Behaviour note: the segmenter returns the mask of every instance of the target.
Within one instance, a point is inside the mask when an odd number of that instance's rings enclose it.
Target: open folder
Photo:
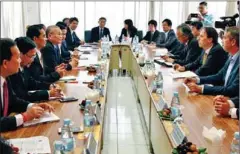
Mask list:
[[[61,119],[53,113],[46,112],[38,119],[34,119],[30,121],[24,123],[23,126],[25,127],[34,125],[42,123],[49,122],[59,121]]]
[[[170,73],[173,78],[173,79],[180,78],[184,78],[197,77],[197,76],[194,72],[190,71],[180,72],[176,71],[172,70],[174,71],[170,71],[172,72]]]

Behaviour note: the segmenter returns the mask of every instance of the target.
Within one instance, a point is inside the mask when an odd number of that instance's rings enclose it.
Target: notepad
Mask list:
[[[51,153],[51,151],[48,137],[42,136],[35,136],[37,137],[24,138],[20,138],[7,140],[15,147],[18,147],[19,149],[19,153],[22,154],[30,154],[28,153],[35,154],[47,154]]]
[[[158,56],[156,57],[160,56],[164,56],[167,55],[168,51],[166,48],[160,48],[156,49],[156,51],[155,57]]]
[[[174,70],[170,72],[170,73],[173,78],[173,79],[180,78],[184,78],[197,77],[197,76],[194,72],[188,71],[182,72],[174,71]]]
[[[59,121],[61,119],[53,113],[46,112],[38,119],[34,119],[30,121],[24,123],[23,126],[25,127],[34,125],[42,123],[49,122]]]
[[[59,81],[67,81],[76,80],[76,77],[74,76],[65,76],[61,78],[60,77]]]

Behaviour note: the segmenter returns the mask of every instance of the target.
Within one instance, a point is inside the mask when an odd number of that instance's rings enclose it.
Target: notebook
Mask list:
[[[197,76],[194,72],[188,71],[182,72],[174,71],[174,70],[170,72],[172,73],[170,73],[173,78],[173,79],[180,78],[184,78],[197,77]]]
[[[60,77],[59,81],[67,81],[76,80],[76,77],[74,76],[65,76],[61,78]]]
[[[24,123],[23,126],[26,127],[39,124],[41,123],[50,122],[58,121],[61,119],[53,113],[46,112],[38,119],[34,119],[30,121]]]

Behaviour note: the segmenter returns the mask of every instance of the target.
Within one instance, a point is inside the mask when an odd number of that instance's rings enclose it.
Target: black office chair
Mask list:
[[[84,38],[86,43],[89,43],[91,38],[91,31],[90,30],[86,30],[84,34]]]
[[[138,30],[137,32],[138,38],[139,36],[139,41],[142,40],[143,36],[143,31],[142,30]]]

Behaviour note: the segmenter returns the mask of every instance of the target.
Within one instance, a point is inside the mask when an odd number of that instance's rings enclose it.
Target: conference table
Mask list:
[[[169,73],[170,68],[159,64],[155,64],[156,71],[161,70],[163,74],[164,82],[163,88],[164,92],[163,96],[167,102],[170,102],[174,91],[178,91],[179,93],[181,105],[183,106],[182,115],[185,124],[189,133],[187,135],[187,139],[199,147],[206,147],[206,143],[202,135],[203,127],[204,125],[208,128],[215,127],[226,131],[226,136],[223,142],[222,150],[221,154],[228,154],[230,150],[230,145],[233,138],[234,132],[238,131],[239,126],[238,121],[230,118],[221,117],[214,111],[213,104],[213,100],[214,96],[198,95],[189,95],[185,92],[185,88],[182,84],[184,79],[172,79]],[[51,149],[53,152],[53,142],[60,139],[60,135],[57,133],[58,128],[62,126],[64,118],[70,118],[76,126],[83,125],[83,111],[80,110],[79,105],[82,101],[82,99],[77,100],[79,101],[67,103],[60,103],[58,100],[48,101],[48,103],[54,106],[56,115],[60,118],[59,122],[46,123],[24,128],[21,127],[14,131],[7,132],[1,134],[6,138],[12,139],[15,138],[23,138],[35,136],[45,136],[49,138]],[[169,137],[168,122],[164,121],[159,118],[151,118],[153,116],[157,116],[157,104],[159,99],[158,95],[147,90],[145,91],[150,94],[150,98],[152,99],[150,107],[151,108],[151,113],[143,113],[148,114],[146,120],[147,121],[149,115],[152,122],[145,122],[149,125],[149,133],[155,136],[149,138],[152,143],[153,149],[157,154],[161,154],[155,151],[161,150],[157,148],[162,142],[158,143],[158,139],[166,138],[163,141],[169,142],[172,149],[174,146]],[[82,92],[82,86],[88,86],[80,83],[82,82],[74,83],[62,83],[61,81],[60,86],[62,87],[63,91],[66,96],[73,96],[77,97]],[[85,70],[74,69],[66,74],[76,76],[78,81],[83,81],[94,77],[95,74],[90,74]],[[103,142],[103,123],[94,127],[94,136],[98,143],[98,153],[101,153],[101,149]],[[77,151],[82,151],[86,142],[83,132],[75,135]],[[89,64],[98,62],[98,50],[94,50],[89,56],[88,61]],[[152,55],[155,49],[145,46],[144,51],[147,56]],[[139,88],[148,88],[147,82],[142,82],[138,81],[137,83]],[[100,101],[102,105],[102,114],[104,117],[104,108],[105,98],[101,96]],[[133,53],[131,53],[133,60],[131,61],[133,65],[137,64],[137,60]],[[141,72],[139,64],[134,67],[133,72]],[[165,129],[159,129],[156,125],[159,121],[164,128]],[[166,134],[158,138],[155,134]],[[107,79],[105,82],[105,91],[107,88]],[[142,74],[137,78],[144,78]],[[134,73],[133,74],[133,80],[134,78]]]

